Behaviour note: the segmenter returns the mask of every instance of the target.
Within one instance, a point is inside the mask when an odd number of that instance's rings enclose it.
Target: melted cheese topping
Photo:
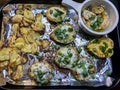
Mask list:
[[[66,44],[71,42],[75,39],[76,33],[74,29],[71,25],[67,24],[63,25],[61,25],[57,26],[54,30],[54,37],[53,38],[57,41],[61,43],[62,43]]]
[[[52,70],[50,65],[46,62],[39,62],[41,63],[36,63],[32,65],[30,69],[31,69],[31,74],[34,74],[33,77],[35,80],[41,84],[43,84],[49,81],[49,78],[51,78],[51,74]]]
[[[77,60],[77,56],[78,57],[76,52],[75,49],[76,48],[61,48],[57,53],[57,57],[58,57],[56,62],[61,66],[64,66],[64,68],[68,68],[71,69],[72,67],[73,62]]]
[[[54,18],[57,19],[55,18],[63,20],[65,16],[65,12],[60,8],[58,7],[54,7],[50,9],[50,15],[51,15],[53,19]],[[59,13],[58,12],[59,11],[60,12],[61,12],[61,14]],[[57,12],[56,9],[57,10],[58,10]],[[53,13],[51,13],[51,12],[52,12]]]
[[[113,46],[114,48],[113,41],[109,38],[101,38],[99,39],[95,39],[90,42],[87,46],[88,50],[92,52],[92,53],[100,58],[102,58],[111,57],[113,54]]]

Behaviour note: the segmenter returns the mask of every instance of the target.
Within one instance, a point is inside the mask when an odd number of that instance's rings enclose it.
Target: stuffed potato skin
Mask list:
[[[87,46],[88,51],[91,52],[91,53],[99,58],[107,58],[112,56],[114,52],[113,50],[114,46],[114,44],[112,40],[110,38],[102,37],[103,38],[93,39]]]
[[[66,44],[68,44],[74,41],[76,34],[74,27],[70,24],[65,24],[63,25],[59,25],[55,27],[53,31],[50,35],[50,37],[54,40],[59,43]]]
[[[59,7],[55,6],[53,7],[51,7],[47,10],[46,15],[49,20],[53,22],[57,22],[55,23],[63,21],[67,13],[66,9],[64,7],[60,6]]]
[[[47,84],[49,81],[50,83],[50,81],[52,77],[52,68],[53,70],[52,66],[47,62],[45,61],[43,62],[37,62],[33,63],[29,69],[29,73],[28,71],[29,76],[37,82],[41,84],[42,85]]]

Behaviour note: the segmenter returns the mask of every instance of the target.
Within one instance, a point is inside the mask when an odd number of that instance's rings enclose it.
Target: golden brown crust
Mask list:
[[[53,22],[59,22],[63,21],[63,20],[65,17],[67,13],[66,9],[64,7],[60,6],[59,7],[55,6],[53,7],[51,7],[47,10],[46,15],[49,20]],[[61,19],[57,18],[53,18],[53,16],[51,16],[50,11],[50,10],[54,10],[55,8],[59,8],[63,13],[64,11],[64,17]]]
[[[23,16],[21,15],[16,15],[12,17],[11,20],[12,23],[21,23],[21,22],[23,18]]]
[[[49,47],[50,43],[51,42],[47,39],[43,39],[42,41],[41,39],[41,44],[42,48],[45,48]]]
[[[4,62],[0,62],[0,71],[4,70],[2,69],[7,69],[7,67],[9,63],[9,61],[2,61]]]
[[[13,72],[12,77],[12,79],[16,81],[16,80],[20,80],[22,78],[23,74],[23,65],[18,65],[17,68],[17,70]]]

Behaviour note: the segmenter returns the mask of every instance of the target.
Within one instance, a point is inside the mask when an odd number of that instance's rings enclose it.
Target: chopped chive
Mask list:
[[[113,50],[110,48],[106,51],[109,53],[112,53]]]
[[[91,42],[94,43],[100,43],[102,41],[99,39],[95,39]]]
[[[50,14],[53,14],[53,10],[50,10]]]
[[[94,20],[96,17],[97,16],[93,15],[90,17],[90,20]]]
[[[81,53],[82,51],[82,47],[78,47],[78,52]]]
[[[103,46],[100,46],[99,48],[104,54],[106,50],[107,49]]]
[[[68,31],[71,32],[73,31],[73,28],[68,28]]]

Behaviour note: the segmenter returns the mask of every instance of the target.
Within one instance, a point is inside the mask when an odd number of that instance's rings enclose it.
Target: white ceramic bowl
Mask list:
[[[87,33],[91,35],[100,36],[100,35],[104,35],[108,34],[114,30],[117,25],[119,20],[119,16],[118,12],[116,8],[111,1],[107,0],[86,0],[82,3],[78,3],[71,0],[63,0],[63,2],[61,3],[66,4],[72,6],[75,10],[76,8],[77,13],[78,11],[79,18],[78,22],[81,28]],[[103,5],[104,6],[107,13],[109,17],[110,21],[110,22],[107,28],[102,32],[97,32],[87,27],[84,23],[82,19],[81,13],[83,9],[91,5]]]

